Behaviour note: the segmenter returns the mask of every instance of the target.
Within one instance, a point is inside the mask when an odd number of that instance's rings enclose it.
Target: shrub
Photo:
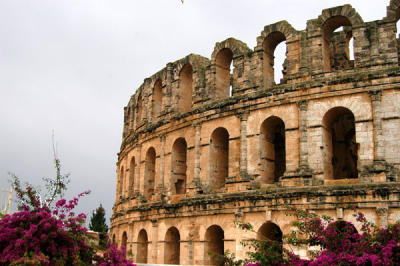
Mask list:
[[[252,266],[275,265],[286,266],[290,265],[301,266],[328,265],[400,265],[400,224],[389,225],[388,228],[379,228],[365,218],[364,214],[360,213],[354,214],[358,223],[362,226],[359,233],[352,223],[344,221],[333,221],[330,217],[317,215],[308,211],[289,208],[288,215],[292,215],[297,218],[293,225],[297,228],[288,236],[284,236],[284,241],[287,247],[294,246],[306,249],[312,247],[316,247],[315,251],[310,253],[310,259],[302,259],[293,253],[291,250],[283,249],[281,244],[271,240],[263,240],[251,239],[247,244],[241,243],[250,247],[250,251],[247,254],[249,259],[236,261],[234,254],[225,255],[221,265],[241,265]],[[244,230],[254,231],[251,224],[236,223]]]

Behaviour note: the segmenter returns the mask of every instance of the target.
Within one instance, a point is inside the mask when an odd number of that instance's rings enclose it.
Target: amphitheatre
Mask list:
[[[365,23],[355,9],[348,5],[324,9],[318,17],[308,20],[306,30],[295,30],[286,20],[265,26],[257,38],[257,44],[252,50],[242,41],[231,38],[216,43],[210,58],[192,54],[174,62],[144,80],[124,109],[124,123],[122,144],[117,163],[117,187],[110,234],[114,242],[126,247],[129,254],[133,254],[135,262],[161,264],[202,265],[216,264],[208,252],[220,254],[228,250],[243,259],[246,252],[240,241],[261,236],[278,241],[292,229],[293,218],[284,214],[288,205],[328,215],[339,221],[355,221],[353,208],[364,213],[368,219],[383,227],[400,219],[400,40],[397,35],[396,24],[400,17],[400,0],[391,0],[387,9],[386,16],[380,20]],[[286,42],[286,58],[284,62],[282,79],[274,81],[274,50],[282,42]],[[234,225],[234,220],[252,223],[258,234],[245,233]],[[301,256],[307,256],[307,250],[297,250]]]

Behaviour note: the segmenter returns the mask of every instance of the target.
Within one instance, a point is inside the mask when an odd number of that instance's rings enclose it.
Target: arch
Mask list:
[[[341,220],[342,221],[336,221],[332,222],[327,226],[326,231],[332,232],[336,232],[333,234],[326,234],[327,241],[336,241],[338,238],[343,240],[344,241],[348,240],[349,241],[354,243],[359,241],[361,236],[360,235],[354,225],[350,222]]]
[[[119,183],[118,193],[120,197],[123,197],[123,193],[124,179],[124,167],[122,166],[120,170],[120,174]]]
[[[273,31],[275,32],[270,33],[265,39],[263,43],[263,61],[264,59],[263,65],[264,85],[266,88],[271,86],[275,84],[275,80],[274,75],[275,75],[274,64],[274,56],[275,48],[282,42],[286,42],[286,38],[284,34],[282,32],[278,31]],[[284,66],[282,72],[283,73],[283,77],[285,77],[286,71]]]
[[[187,63],[183,67],[180,72],[179,76],[180,84],[179,82],[178,104],[178,108],[180,113],[185,113],[190,111],[192,107],[193,82],[193,69],[191,64]]]
[[[257,234],[257,238],[260,240],[267,240],[274,241],[280,243],[282,243],[282,240],[283,234],[279,226],[276,224],[272,222],[266,222],[262,224],[262,226],[258,229]]]
[[[179,265],[180,263],[180,235],[178,230],[176,227],[172,227],[167,230],[166,236],[165,234],[164,255],[164,263],[167,264],[172,264]]]
[[[144,195],[146,199],[150,199],[153,194],[154,194],[155,182],[155,167],[156,153],[154,148],[150,147],[147,151],[145,161],[145,165],[144,180],[145,178],[144,185]]]
[[[209,182],[210,186],[214,189],[219,189],[225,185],[225,181],[228,176],[229,172],[229,133],[225,128],[219,127],[213,131],[210,140],[210,148],[209,164],[210,178]]]
[[[137,99],[137,106],[136,111],[137,113],[136,118],[137,123],[136,121],[136,126],[137,128],[139,124],[140,125],[142,121],[143,105],[142,101],[143,101],[141,94],[140,94]]]
[[[171,178],[172,192],[175,194],[186,194],[187,172],[187,144],[184,138],[178,138],[174,143],[172,147],[171,162]]]
[[[137,244],[137,262],[140,263],[147,263],[148,257],[148,238],[147,233],[145,229],[141,229],[138,235]]]
[[[216,66],[215,95],[217,99],[219,99],[229,97],[230,93],[231,77],[230,71],[231,72],[230,66],[231,64],[233,59],[233,55],[232,51],[228,48],[224,48],[220,50],[216,56]]]
[[[260,158],[261,166],[260,177],[262,183],[272,184],[275,182],[279,181],[279,177],[283,176],[286,169],[285,124],[280,118],[275,116],[271,116],[262,122],[260,130]]]
[[[353,35],[353,29],[358,28],[364,25],[364,23],[361,17],[352,6],[347,4],[342,6],[335,7],[323,10],[321,15],[318,17],[318,21],[321,28],[322,42],[322,60],[323,65],[322,67],[324,71],[330,71],[334,69],[345,69],[353,66],[354,62],[349,60],[349,47],[348,49],[349,42]],[[336,32],[334,31],[342,26],[344,31]],[[357,39],[353,42],[356,43]]]
[[[127,245],[127,233],[124,231],[122,235],[121,247],[122,249],[122,247],[126,249]]]
[[[135,175],[136,167],[136,163],[134,155],[131,159],[130,163],[129,172],[129,185],[128,192],[129,196],[133,196],[134,194]]]
[[[349,109],[339,106],[341,107],[334,107],[327,111],[322,120],[323,152],[322,156],[324,161],[324,173],[325,179],[329,180],[333,179],[354,178],[358,177],[357,163],[358,159],[358,152],[359,146],[356,141],[355,121],[354,114]]]
[[[257,232],[257,239],[260,241],[259,246],[259,250],[261,253],[266,251],[269,253],[274,253],[274,256],[281,256],[283,249],[283,235],[281,230],[278,225],[272,222],[264,222]]]
[[[224,253],[224,231],[220,226],[216,225],[213,225],[207,228],[205,235],[205,241],[206,245],[205,250],[205,265],[218,265],[217,262],[216,257],[222,256]]]
[[[116,243],[115,240],[116,242],[116,238],[115,234],[113,234],[112,239],[112,243],[116,244],[114,243]]]
[[[153,92],[153,118],[157,118],[160,114],[162,109],[162,95],[163,97],[162,88],[162,82],[159,78],[155,83],[154,85]]]
[[[333,69],[343,69],[351,67],[350,58],[350,51],[349,46],[350,40],[353,36],[352,31],[352,25],[350,21],[347,17],[341,16],[336,16],[330,18],[326,20],[322,27],[322,45],[323,67],[324,71],[329,71]],[[343,27],[343,31],[334,31],[341,27]]]

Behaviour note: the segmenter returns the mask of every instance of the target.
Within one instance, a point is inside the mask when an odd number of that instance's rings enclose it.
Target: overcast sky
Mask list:
[[[365,21],[383,19],[389,0],[279,0],[185,0],[184,4],[177,0],[0,0],[0,179],[0,188],[9,187],[7,172],[13,172],[21,178],[34,184],[40,184],[41,178],[54,176],[52,149],[52,131],[54,130],[63,171],[72,175],[67,198],[89,189],[93,192],[81,200],[79,210],[88,213],[102,203],[109,218],[115,198],[116,163],[121,141],[123,118],[123,108],[128,102],[130,97],[145,79],[161,69],[167,64],[194,53],[210,58],[215,43],[233,37],[246,43],[252,50],[264,26],[286,19],[297,31],[305,29],[307,20],[317,18],[322,9],[350,3]]]

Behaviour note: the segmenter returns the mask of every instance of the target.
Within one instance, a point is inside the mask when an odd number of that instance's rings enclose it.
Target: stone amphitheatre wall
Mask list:
[[[116,199],[111,220],[111,234],[114,241],[133,253],[136,262],[196,265],[214,264],[207,251],[218,253],[229,250],[242,258],[246,252],[239,242],[251,237],[265,237],[279,241],[292,227],[293,218],[285,216],[284,210],[290,205],[328,215],[338,220],[354,221],[354,208],[365,213],[370,220],[382,226],[400,219],[400,155],[400,69],[399,64],[400,44],[395,23],[400,19],[400,0],[391,0],[387,10],[387,16],[378,21],[365,22],[350,5],[325,9],[318,18],[309,20],[305,30],[297,31],[285,20],[266,26],[257,38],[257,46],[252,50],[244,43],[232,38],[216,43],[210,59],[192,54],[172,63],[145,80],[132,96],[124,110],[123,138],[117,164]],[[287,44],[282,80],[274,80],[274,50],[282,42]],[[258,234],[245,234],[234,226],[234,220],[252,223]],[[306,256],[308,250],[298,250],[299,255]]]

